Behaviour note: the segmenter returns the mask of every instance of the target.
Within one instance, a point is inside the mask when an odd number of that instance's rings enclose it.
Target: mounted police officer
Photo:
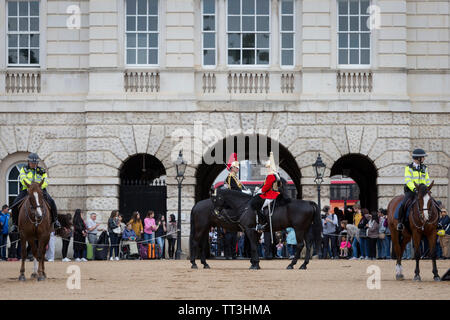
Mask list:
[[[14,227],[17,227],[18,223],[18,218],[19,210],[18,205],[28,194],[27,188],[27,184],[29,185],[33,182],[41,183],[43,181],[41,188],[45,199],[50,206],[51,210],[52,218],[52,222],[54,225],[55,230],[60,228],[61,226],[57,218],[57,210],[55,202],[48,193],[47,188],[48,184],[48,180],[46,170],[38,166],[39,162],[39,156],[35,153],[31,153],[28,157],[28,164],[22,167],[20,171],[19,177],[22,188],[11,207],[12,211],[12,217]]]
[[[397,230],[402,231],[404,228],[404,223],[406,223],[406,204],[415,197],[418,190],[416,190],[414,183],[418,185],[423,184],[429,186],[431,182],[429,176],[427,166],[423,164],[424,160],[428,155],[426,153],[423,149],[415,149],[412,154],[413,162],[405,166],[405,184],[404,189],[405,195],[402,203],[399,210],[399,217],[398,221]]]
[[[280,181],[280,177],[277,171],[274,159],[273,152],[270,152],[269,160],[265,164],[265,166],[268,170],[268,172],[263,185],[261,189],[261,193],[254,196],[250,202],[251,207],[255,210],[258,216],[258,223],[256,227],[256,231],[261,231],[265,228],[267,224],[267,220],[265,216],[261,210],[268,199],[268,203],[277,198],[280,193],[278,186]]]

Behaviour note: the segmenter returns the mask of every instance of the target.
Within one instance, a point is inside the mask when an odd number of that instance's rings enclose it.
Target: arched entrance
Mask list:
[[[167,211],[167,190],[165,182],[166,171],[162,163],[154,156],[147,154],[138,154],[131,157],[123,163],[120,173],[120,190],[119,207],[121,214],[123,214],[126,222],[130,219],[133,211],[139,211],[143,220],[148,210],[152,210],[157,214],[166,215]]]
[[[331,177],[338,175],[342,175],[346,177],[349,177],[355,181],[359,188],[359,198],[362,208],[366,208],[370,211],[378,209],[378,192],[376,183],[377,175],[377,169],[371,160],[364,155],[356,154],[347,154],[336,161],[331,169]]]
[[[219,142],[207,152],[206,156],[212,158],[219,159],[220,163],[207,164],[204,157],[202,162],[198,167],[196,173],[196,179],[195,200],[196,202],[209,197],[210,189],[215,180],[226,167],[225,165],[231,153],[235,151],[238,155],[238,160],[249,160],[253,163],[260,163],[268,158],[271,151],[274,152],[275,159],[279,159],[279,167],[284,170],[291,179],[296,190],[296,194],[299,199],[302,197],[300,184],[301,174],[296,161],[288,149],[276,141],[266,136],[254,135],[247,136],[245,135],[239,135],[226,138]],[[245,152],[238,152],[238,150],[245,150]],[[219,153],[217,158],[215,153]]]

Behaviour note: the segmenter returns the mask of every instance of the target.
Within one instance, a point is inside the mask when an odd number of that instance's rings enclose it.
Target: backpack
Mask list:
[[[147,244],[144,244],[140,243],[139,246],[139,255],[141,259],[148,259],[148,248]]]
[[[108,253],[109,249],[109,239],[107,231],[103,231],[97,241],[97,245],[95,247],[94,259],[97,260],[107,260]]]

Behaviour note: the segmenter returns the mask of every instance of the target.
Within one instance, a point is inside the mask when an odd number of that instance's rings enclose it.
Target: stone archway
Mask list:
[[[378,209],[378,191],[376,182],[377,176],[377,170],[373,162],[366,156],[359,154],[347,154],[338,159],[332,166],[330,176],[342,174],[351,178],[357,183],[360,190],[360,200],[362,208],[366,208],[370,211]]]
[[[209,197],[210,188],[217,176],[225,169],[225,165],[231,152],[237,152],[238,146],[238,139],[242,139],[243,145],[245,145],[245,154],[238,154],[238,160],[243,160],[262,161],[266,160],[271,151],[273,151],[276,159],[279,159],[279,165],[291,178],[295,185],[297,192],[297,198],[302,198],[301,179],[301,173],[296,161],[288,149],[278,142],[266,136],[254,135],[242,135],[242,134],[225,138],[216,144],[204,154],[216,157],[216,152],[223,153],[216,158],[220,158],[221,163],[217,163],[209,164],[205,163],[205,158],[202,159],[202,163],[197,168],[195,176],[196,180],[195,193],[195,200],[196,202]],[[256,148],[250,148],[250,145],[256,141],[257,143]]]

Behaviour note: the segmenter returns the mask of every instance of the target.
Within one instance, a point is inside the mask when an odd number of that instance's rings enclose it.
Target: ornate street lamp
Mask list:
[[[181,250],[181,186],[183,179],[184,181],[184,176],[187,164],[184,160],[182,156],[182,150],[180,150],[177,160],[175,161],[176,171],[177,173],[176,178],[178,182],[178,213],[177,230],[178,228],[177,235],[177,248],[175,257],[178,261],[180,259],[182,251]]]
[[[321,158],[319,153],[315,163],[314,162],[313,166],[315,170],[315,180],[314,180],[317,185],[318,195],[318,205],[321,210],[320,191],[320,186],[323,181],[324,174],[326,167]]]

